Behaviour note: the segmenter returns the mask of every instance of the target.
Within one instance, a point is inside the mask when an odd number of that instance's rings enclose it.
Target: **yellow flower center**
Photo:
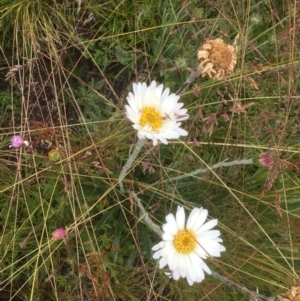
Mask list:
[[[145,107],[142,109],[142,113],[139,122],[141,126],[143,126],[150,125],[153,131],[154,131],[160,128],[162,124],[162,118],[160,114],[155,108],[151,107]]]
[[[185,230],[182,230],[175,236],[174,241],[174,246],[176,250],[180,253],[188,254],[194,251],[196,247],[197,241],[196,242],[196,237],[194,232]]]

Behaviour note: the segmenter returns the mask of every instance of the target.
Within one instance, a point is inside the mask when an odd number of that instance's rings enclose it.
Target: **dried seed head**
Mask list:
[[[202,70],[202,78],[207,74],[210,78],[217,79],[224,79],[229,74],[233,73],[237,60],[237,56],[236,54],[238,49],[237,42],[238,36],[237,36],[232,46],[225,44],[223,40],[218,38],[219,39],[211,40],[207,41],[203,46],[201,46],[198,52],[199,65]]]
[[[287,292],[281,296],[277,296],[278,301],[299,301],[300,299],[300,287],[294,286],[292,286]]]

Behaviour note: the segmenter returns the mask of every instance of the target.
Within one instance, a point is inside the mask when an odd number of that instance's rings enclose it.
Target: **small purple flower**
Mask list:
[[[66,230],[63,228],[59,228],[55,230],[52,234],[52,238],[56,240],[60,240],[64,238],[66,234]]]
[[[259,160],[261,164],[262,165],[268,168],[272,167],[273,163],[273,161],[271,157],[268,153],[262,153],[260,156]]]
[[[8,146],[11,147],[17,148],[21,147],[24,143],[27,147],[29,144],[29,142],[28,141],[23,139],[23,137],[19,135],[15,135],[11,140],[11,145]]]

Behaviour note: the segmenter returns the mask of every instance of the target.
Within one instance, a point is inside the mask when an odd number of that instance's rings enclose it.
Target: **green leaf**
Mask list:
[[[123,214],[120,210],[119,218],[118,216],[116,227],[115,236],[113,243],[114,246],[120,247],[120,240],[122,232],[122,231],[124,228],[125,219]],[[119,253],[115,251],[113,251],[113,261],[116,262]]]
[[[138,230],[139,236],[141,240],[141,242],[147,254],[151,259],[152,256],[152,248],[153,244],[149,237],[147,230],[145,228],[144,224],[140,223],[139,222],[137,226]]]
[[[97,223],[95,227],[95,231],[96,230],[102,229],[105,224],[107,224],[108,220],[112,219],[113,216],[116,211],[119,210],[119,206],[118,208],[117,206],[113,208],[108,211],[105,212],[105,213]]]

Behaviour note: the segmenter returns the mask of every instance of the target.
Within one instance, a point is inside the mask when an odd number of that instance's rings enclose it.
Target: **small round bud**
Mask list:
[[[54,150],[50,150],[48,154],[48,158],[52,161],[54,161],[54,162],[59,160],[61,157],[60,151],[57,149],[52,149]]]
[[[273,163],[273,161],[271,157],[268,153],[262,153],[260,156],[259,161],[261,164],[262,165],[268,168],[272,167]]]
[[[12,137],[10,143],[12,144],[8,147],[13,147],[18,148],[22,146],[24,144],[28,145],[28,141],[24,141],[23,137],[18,135],[16,135]]]
[[[55,230],[52,234],[52,238],[56,240],[60,240],[64,238],[66,234],[66,230],[63,228],[59,228]]]

